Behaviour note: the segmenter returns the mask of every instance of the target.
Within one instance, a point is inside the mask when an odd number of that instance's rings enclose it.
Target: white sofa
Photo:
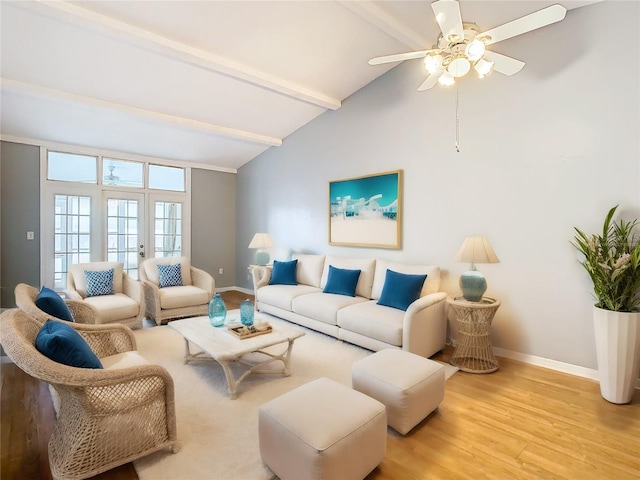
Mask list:
[[[445,347],[447,321],[445,307],[447,294],[440,291],[440,267],[401,264],[380,259],[364,259],[325,255],[292,254],[292,259],[298,259],[296,274],[297,285],[270,285],[271,267],[259,267],[252,270],[256,299],[256,305],[259,310],[374,351],[390,348],[402,349],[426,357],[432,356]],[[406,274],[428,274],[419,296],[405,311],[377,304],[384,286],[387,269]],[[330,264],[339,269],[361,269],[354,297],[327,293],[322,293],[327,281]]]

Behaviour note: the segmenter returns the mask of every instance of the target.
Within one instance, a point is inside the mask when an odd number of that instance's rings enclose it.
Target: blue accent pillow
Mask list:
[[[41,290],[36,298],[35,303],[38,308],[48,314],[59,319],[66,320],[72,322],[74,321],[70,310],[67,305],[58,293],[46,287],[42,286]]]
[[[285,262],[274,260],[272,272],[269,284],[272,285],[297,285],[297,279],[296,275],[297,271],[297,259]]]
[[[329,264],[329,271],[326,285],[323,290],[323,293],[330,293],[354,297],[357,284],[361,271],[362,270],[353,270],[336,268]]]
[[[73,367],[102,369],[103,367],[100,361],[80,334],[73,329],[70,325],[59,321],[48,320],[41,328],[36,338],[36,347],[38,351],[53,361]]]
[[[183,280],[181,272],[181,266],[178,262],[178,264],[166,265],[157,265],[159,273],[159,287],[162,288],[176,286],[183,286]]]
[[[85,271],[86,289],[86,296],[114,295],[113,281],[114,273],[114,268],[102,271]]]
[[[387,269],[382,292],[378,301],[378,304],[406,311],[409,305],[419,298],[422,289],[427,276],[426,274],[406,274],[400,273]]]

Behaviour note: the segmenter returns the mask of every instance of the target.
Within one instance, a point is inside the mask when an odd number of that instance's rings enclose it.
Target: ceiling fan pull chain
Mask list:
[[[459,91],[459,87],[457,83],[456,84],[456,137],[455,144],[456,152],[460,153],[459,142],[459,94],[458,96]]]

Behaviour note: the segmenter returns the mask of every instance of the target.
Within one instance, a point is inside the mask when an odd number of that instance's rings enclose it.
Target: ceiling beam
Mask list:
[[[410,49],[419,50],[430,48],[431,42],[422,35],[416,32],[404,23],[399,21],[373,2],[367,1],[337,0],[340,4],[362,18],[393,38],[404,44]]]
[[[189,118],[158,112],[137,107],[86,96],[80,95],[4,78],[0,78],[0,86],[5,90],[58,99],[70,101],[84,105],[108,109],[122,113],[134,115],[140,118],[145,118],[199,130],[230,138],[268,146],[282,146],[282,139],[233,128],[218,125]]]
[[[341,107],[341,101],[288,81],[204,50],[165,37],[65,1],[37,0],[33,2],[15,2],[19,6],[57,17],[65,21],[106,33],[115,38],[153,51],[163,56],[213,72],[229,76],[234,78],[288,97],[327,109],[336,110]]]

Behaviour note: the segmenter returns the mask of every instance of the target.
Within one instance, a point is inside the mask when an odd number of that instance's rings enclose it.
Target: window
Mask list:
[[[113,159],[109,158],[103,158],[103,183],[106,185],[114,185],[128,187],[144,188],[144,164],[140,163]]]
[[[54,233],[55,237],[54,258],[54,289],[66,289],[68,265],[91,261],[91,198],[83,196],[65,195],[56,194],[55,199],[55,206]]]
[[[97,157],[59,152],[49,151],[47,158],[47,180],[54,180],[97,184]]]
[[[149,167],[149,188],[185,192],[185,172],[183,168],[162,166],[150,164]]]

